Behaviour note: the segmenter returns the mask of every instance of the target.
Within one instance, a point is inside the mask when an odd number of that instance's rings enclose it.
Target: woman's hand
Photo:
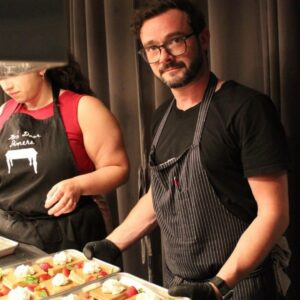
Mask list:
[[[60,215],[72,212],[76,207],[81,195],[80,187],[76,184],[74,180],[68,179],[69,180],[64,180],[54,185],[48,193],[47,198],[45,202],[45,208],[48,209],[48,215],[60,216]]]

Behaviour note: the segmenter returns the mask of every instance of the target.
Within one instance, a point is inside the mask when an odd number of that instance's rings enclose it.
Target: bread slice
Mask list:
[[[118,294],[112,295],[114,294],[103,293],[101,287],[95,289],[90,291],[89,294],[89,295],[98,300],[122,300],[126,299],[125,295],[125,291],[122,292]]]
[[[79,265],[80,265],[85,261],[82,259],[80,259],[74,256],[71,256],[71,261],[66,263],[67,264],[59,265],[55,265],[52,257],[47,257],[39,260],[37,263],[39,266],[44,263],[48,263],[50,266],[48,269],[48,274],[51,276],[53,276],[57,274],[57,273],[61,273],[64,268],[66,267],[70,269],[78,264]]]
[[[30,297],[30,300],[38,300],[43,299],[46,297],[44,296],[38,292],[33,292]],[[7,295],[1,297],[0,295],[0,300],[7,300],[8,298],[8,293]],[[15,298],[13,298],[17,300],[19,299]]]
[[[67,284],[60,286],[54,286],[52,283],[52,279],[51,279],[44,281],[40,283],[39,287],[41,288],[45,288],[50,296],[55,294],[60,293],[72,288],[76,287],[77,285],[76,283],[70,280],[69,281]]]
[[[84,273],[83,268],[83,266],[79,267],[76,267],[71,270],[69,278],[73,281],[77,283],[77,284],[81,284],[104,277],[105,276],[108,274],[108,270],[107,270],[101,266],[99,271],[89,274]]]
[[[25,278],[23,277],[16,277],[14,274],[15,269],[11,268],[2,278],[2,283],[10,289],[13,289],[17,287],[18,286],[25,286],[29,283],[24,282]],[[34,269],[35,273],[30,276],[32,276],[36,278],[38,278],[38,276],[42,274],[46,274],[46,272],[45,272],[37,266],[33,264],[32,268]]]
[[[129,298],[126,296],[126,292],[128,288],[128,287],[120,293],[116,294],[105,293],[103,292],[101,287],[99,287],[89,291],[89,295],[94,298],[98,300],[121,300],[128,299],[132,300],[136,299],[136,295],[133,296]]]

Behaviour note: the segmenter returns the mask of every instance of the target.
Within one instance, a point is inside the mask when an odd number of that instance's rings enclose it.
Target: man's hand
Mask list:
[[[120,250],[114,243],[107,239],[102,240],[90,242],[86,244],[83,250],[84,255],[89,259],[91,259],[94,257],[107,262],[110,263],[114,263],[119,256],[121,255],[121,251]]]
[[[175,296],[188,297],[192,300],[216,300],[218,299],[212,287],[209,283],[205,282],[204,283],[200,283],[188,285],[185,285],[175,286],[169,289],[168,291],[171,296]]]

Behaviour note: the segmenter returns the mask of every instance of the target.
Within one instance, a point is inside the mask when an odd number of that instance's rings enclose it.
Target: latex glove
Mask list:
[[[186,285],[175,286],[169,289],[168,291],[171,296],[176,296],[187,297],[191,299],[192,300],[216,300],[218,299],[212,287],[209,283],[205,282],[201,283]]]
[[[109,263],[114,263],[119,256],[121,255],[121,251],[120,250],[114,243],[107,239],[102,239],[104,240],[90,242],[86,244],[83,250],[84,255],[89,259],[91,259],[94,257]]]

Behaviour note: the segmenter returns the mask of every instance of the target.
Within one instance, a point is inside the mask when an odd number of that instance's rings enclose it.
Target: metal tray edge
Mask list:
[[[11,254],[14,253],[15,250],[19,244],[18,242],[7,238],[2,236],[0,236],[0,240],[3,240],[5,244],[8,244],[8,246],[0,251],[0,257],[6,256]]]

